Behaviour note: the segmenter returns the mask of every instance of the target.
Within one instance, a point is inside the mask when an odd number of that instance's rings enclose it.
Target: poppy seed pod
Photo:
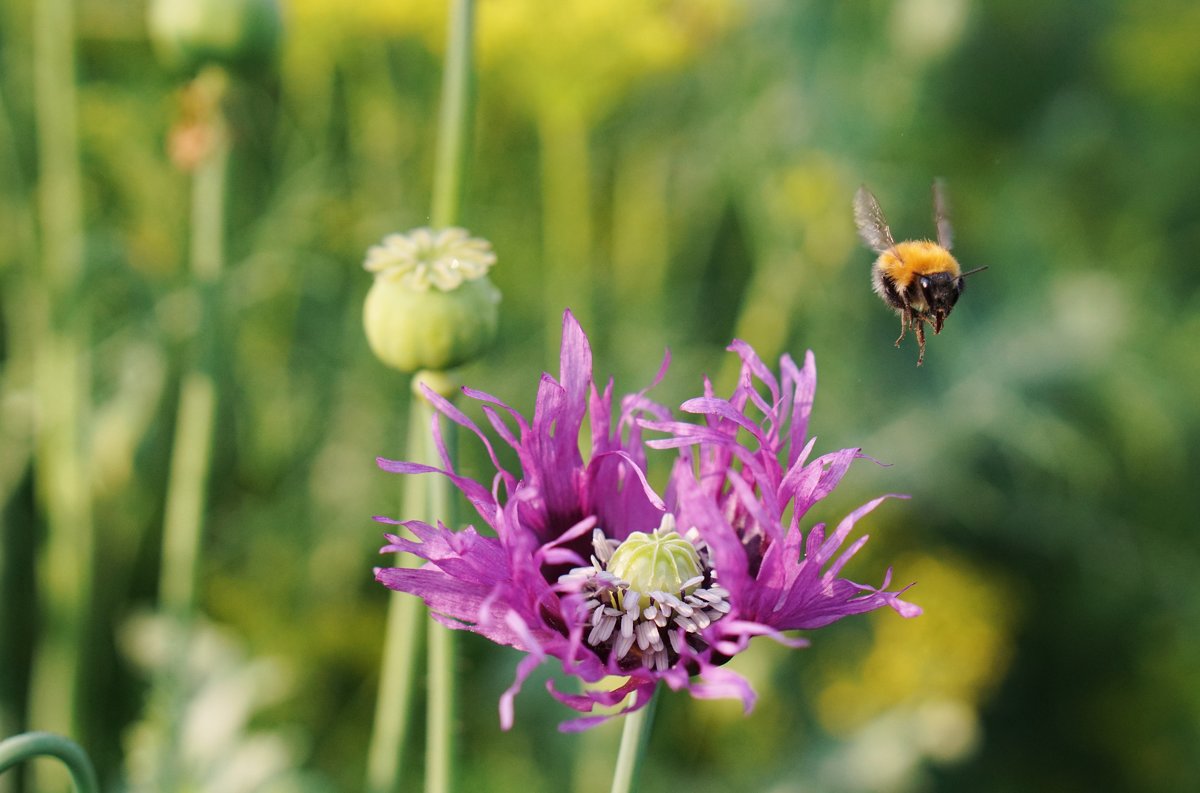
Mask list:
[[[470,237],[464,229],[452,228],[435,231],[422,227],[406,234],[392,234],[368,251],[364,267],[377,275],[364,304],[364,328],[370,348],[383,363],[401,371],[444,370],[463,364],[485,351],[496,335],[500,292],[486,275],[496,258],[487,241]]]
[[[148,9],[147,25],[150,38],[161,61],[171,68],[183,71],[193,71],[208,64],[232,67],[260,65],[269,62],[277,53],[282,31],[282,19],[278,0],[152,0]]]
[[[416,289],[400,281],[379,276],[368,292],[364,307],[364,327],[370,348],[383,363],[407,373],[422,369],[441,370],[451,368],[471,360],[488,347],[496,334],[500,292],[486,277],[466,282],[450,291]]]

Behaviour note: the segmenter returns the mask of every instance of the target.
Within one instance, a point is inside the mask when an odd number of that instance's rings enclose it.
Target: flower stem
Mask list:
[[[192,362],[182,377],[164,509],[163,541],[159,586],[160,606],[179,633],[171,662],[165,665],[157,682],[165,691],[169,713],[159,766],[161,790],[177,789],[179,783],[180,729],[186,704],[186,682],[181,671],[187,668],[192,620],[196,604],[196,591],[217,404],[217,389],[214,372],[217,331],[217,287],[223,265],[225,196],[229,146],[222,107],[228,77],[219,67],[209,67],[197,77],[192,87],[207,98],[212,147],[197,164],[193,175],[190,253],[193,291],[201,308],[197,336],[193,341]]]
[[[68,768],[77,793],[100,793],[97,778],[90,759],[81,747],[73,741],[52,733],[40,732],[28,732],[0,741],[0,773],[19,763],[37,756],[52,756],[62,761]]]
[[[426,793],[448,793],[452,788],[455,753],[454,718],[456,707],[455,669],[456,663],[456,637],[453,630],[441,625],[430,624],[428,655],[428,694],[426,768]],[[444,477],[439,476],[430,480],[430,513],[437,516],[449,528],[457,528],[458,521],[449,481]],[[445,421],[442,428],[443,440],[449,453],[454,456],[457,425]]]
[[[46,537],[36,563],[40,619],[31,680],[30,721],[62,733],[75,734],[83,721],[79,712],[78,677],[87,658],[85,641],[93,588],[94,529],[85,430],[91,405],[88,312],[79,292],[85,266],[82,181],[78,140],[74,13],[72,0],[47,0],[33,4],[33,83],[38,162],[39,266],[30,279],[35,401],[37,412],[35,435],[35,477],[38,500],[45,517]]]
[[[368,756],[367,789],[371,793],[388,793],[402,789],[404,752],[409,732],[413,686],[423,635],[424,614],[419,599],[405,593],[393,592],[389,595],[388,618],[378,700]],[[432,408],[424,399],[414,396],[410,407],[406,459],[425,460],[428,456],[427,447]],[[428,483],[426,477],[411,476],[404,479],[403,507],[407,513],[424,516],[428,512]],[[420,560],[410,554],[395,554],[394,566],[417,567]]]
[[[474,25],[474,0],[453,0],[448,27],[447,51],[443,76],[431,214],[431,224],[435,229],[455,225],[458,221],[468,149],[467,132],[471,125],[472,107],[470,100]]]
[[[449,18],[431,210],[431,224],[435,229],[452,226],[458,223],[468,149],[467,133],[471,125],[472,105],[470,101],[474,28],[474,0],[453,0]],[[454,726],[456,691],[455,658],[455,637],[449,628],[430,624],[428,651],[428,688],[425,790],[429,793],[448,793],[452,789],[455,751]],[[449,481],[440,476],[429,479],[430,522],[440,519],[452,529],[457,527]],[[446,422],[443,439],[448,453],[453,461],[456,437],[452,423]],[[436,451],[431,442],[427,447],[430,464],[439,464]],[[432,416],[431,407],[423,398],[414,401],[419,404]]]
[[[620,746],[614,772],[611,793],[633,793],[636,789],[636,783],[648,741],[658,698],[656,691],[646,706],[624,717],[624,723]]]
[[[200,323],[192,352],[194,360],[182,380],[165,506],[163,552],[159,591],[162,607],[174,616],[185,619],[194,609],[197,571],[202,536],[205,494],[211,465],[212,438],[216,404],[216,389],[213,372],[216,331],[216,286],[223,264],[225,193],[229,148],[221,107],[226,75],[212,66],[196,79],[210,82],[212,149],[197,165],[193,179],[190,256],[194,290],[201,306]]]

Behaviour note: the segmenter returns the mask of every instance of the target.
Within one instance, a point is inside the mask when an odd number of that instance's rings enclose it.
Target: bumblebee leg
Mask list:
[[[899,336],[895,341],[894,346],[898,348],[908,328],[912,322],[912,317],[911,313],[908,309],[904,309],[900,314],[901,322],[901,331]]]
[[[915,323],[915,329],[919,346],[919,354],[917,362],[917,366],[921,366],[923,361],[925,350],[925,335],[924,322],[919,320]]]

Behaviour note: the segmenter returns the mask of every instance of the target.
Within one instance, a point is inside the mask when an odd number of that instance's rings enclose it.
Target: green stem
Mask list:
[[[200,326],[194,344],[193,361],[182,381],[165,507],[163,553],[160,575],[160,601],[166,611],[185,620],[194,610],[206,490],[210,469],[217,394],[213,371],[216,334],[216,286],[223,264],[225,196],[229,146],[220,107],[226,78],[221,70],[205,71],[195,82],[208,81],[212,101],[214,148],[198,165],[193,177],[190,259],[194,292],[201,308]]]
[[[0,741],[0,774],[19,763],[38,756],[51,756],[60,760],[67,766],[76,790],[80,793],[99,793],[97,778],[90,759],[81,747],[73,741],[51,733],[41,732],[29,732]]]
[[[426,754],[426,793],[449,793],[453,786],[453,772],[455,756],[454,717],[456,709],[456,638],[453,630],[441,625],[431,624],[429,628],[427,737]],[[450,529],[457,529],[458,521],[450,481],[439,475],[430,481],[430,493],[431,521],[440,520]],[[458,427],[451,422],[442,422],[442,434],[448,453],[454,458]],[[429,464],[440,464],[432,453]]]
[[[472,106],[470,101],[474,27],[474,0],[453,0],[449,18],[431,210],[431,223],[434,228],[444,228],[458,223],[468,149],[467,133],[471,126]],[[428,793],[448,793],[452,789],[455,753],[454,726],[456,703],[455,640],[452,631],[442,626],[430,625],[428,656],[428,691],[425,788]],[[457,528],[450,481],[438,475],[429,480],[430,523],[439,520],[452,529]],[[443,422],[443,441],[452,460],[455,455],[455,433],[452,423]],[[440,464],[432,443],[426,446],[429,464]],[[419,398],[413,402],[426,406],[420,410],[429,410],[428,402]]]
[[[83,269],[82,179],[80,172],[76,103],[73,0],[42,0],[34,4],[34,83],[38,144],[39,186],[37,191],[41,219],[44,275],[52,290],[59,294],[72,291]]]
[[[431,214],[431,224],[435,229],[455,225],[458,221],[468,149],[467,133],[471,125],[472,107],[470,102],[474,23],[474,0],[453,0],[448,29],[446,62],[443,77],[438,139],[436,153]]]
[[[90,376],[87,313],[78,289],[84,269],[83,207],[76,108],[74,15],[71,0],[44,0],[33,5],[33,70],[38,162],[38,206],[40,265],[30,292],[31,313],[34,321],[34,374],[37,411],[35,446],[36,484],[47,528],[44,548],[36,562],[41,615],[31,681],[31,722],[69,735],[78,733],[78,679],[86,654],[85,638],[93,587],[94,532],[84,430],[90,405]]]
[[[409,732],[413,686],[423,635],[424,616],[420,600],[406,593],[392,591],[389,598],[387,628],[381,668],[380,686],[368,755],[367,790],[371,793],[390,793],[401,789],[404,755]],[[406,460],[426,460],[431,409],[427,402],[414,396],[410,408]],[[403,507],[406,513],[423,516],[428,513],[427,496],[428,482],[426,477],[410,476],[404,479]],[[393,561],[396,566],[416,568],[421,560],[409,554],[396,554]],[[407,535],[407,530],[397,527],[399,532]]]
[[[633,793],[647,745],[657,703],[658,696],[656,691],[647,705],[639,710],[624,717],[623,731],[612,783],[611,793]]]
[[[180,632],[172,648],[172,659],[161,671],[158,681],[167,698],[169,715],[159,763],[159,789],[171,790],[180,788],[181,725],[187,704],[185,671],[191,642],[191,624],[196,609],[198,577],[218,394],[214,372],[217,331],[217,286],[223,265],[226,182],[230,150],[222,108],[228,77],[220,68],[210,67],[198,76],[190,88],[206,96],[213,147],[198,163],[193,175],[190,256],[193,293],[200,307],[200,323],[193,344],[191,365],[182,377],[164,509],[163,541],[159,588],[160,608],[173,619],[172,627]]]

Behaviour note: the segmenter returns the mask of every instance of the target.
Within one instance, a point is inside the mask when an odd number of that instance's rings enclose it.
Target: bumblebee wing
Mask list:
[[[934,212],[934,219],[937,232],[938,244],[947,251],[951,250],[953,243],[953,232],[949,217],[949,211],[944,182],[940,179],[935,179],[932,188]]]
[[[857,191],[854,198],[854,216],[856,225],[861,238],[867,246],[880,253],[885,252],[894,247],[895,243],[881,209],[874,195],[863,185]]]

